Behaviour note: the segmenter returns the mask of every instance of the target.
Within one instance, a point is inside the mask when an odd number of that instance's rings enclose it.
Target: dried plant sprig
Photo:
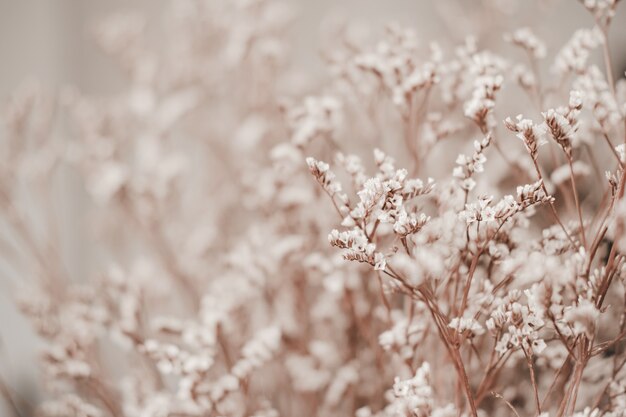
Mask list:
[[[530,28],[526,27],[524,28],[520,28],[509,34],[505,34],[504,39],[509,42],[527,51],[533,59],[543,59],[546,55],[546,44],[536,36]]]
[[[542,114],[546,125],[552,137],[562,149],[569,159],[572,155],[572,142],[579,127],[578,116],[582,107],[582,94],[578,91],[572,91],[570,94],[570,99],[567,107],[561,107],[554,109],[550,109]]]
[[[508,117],[504,121],[505,126],[511,131],[517,133],[517,137],[522,140],[533,161],[536,161],[538,157],[538,147],[547,143],[545,136],[546,130],[545,126],[535,124],[531,119],[524,119],[522,115],[517,115],[515,121]]]
[[[311,173],[321,185],[325,192],[329,195],[336,207],[338,212],[342,215],[345,215],[349,207],[348,203],[348,198],[346,194],[342,192],[342,186],[336,179],[335,174],[328,168],[330,168],[328,164],[321,161],[318,161],[313,158],[307,158],[307,164]],[[335,198],[339,201],[337,205]]]
[[[602,36],[598,29],[578,29],[564,47],[558,52],[553,65],[553,70],[561,76],[565,76],[568,72],[579,73],[586,67],[591,51],[600,45],[602,41]]]
[[[474,85],[474,90],[471,99],[466,102],[464,108],[465,116],[472,120],[480,128],[483,133],[487,132],[494,126],[494,122],[492,113],[495,106],[495,101],[496,93],[501,89],[504,78],[500,74],[496,75],[487,73],[481,74],[476,78]]]
[[[474,152],[471,157],[461,154],[457,158],[455,162],[458,166],[453,169],[453,176],[459,180],[461,188],[467,191],[474,189],[476,182],[473,178],[474,173],[480,173],[484,171],[484,163],[488,160],[484,154],[491,141],[491,135],[488,135],[480,141],[474,141]]]

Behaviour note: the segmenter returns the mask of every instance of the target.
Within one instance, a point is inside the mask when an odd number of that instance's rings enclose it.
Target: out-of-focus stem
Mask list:
[[[541,407],[536,379],[534,368],[532,361],[532,357],[524,350],[524,352],[529,370],[534,397],[536,405],[536,415],[541,415]]]
[[[565,227],[559,217],[554,204],[552,201],[549,204],[553,216],[567,237],[574,246],[578,246]],[[533,163],[538,176],[538,178],[541,182],[542,189],[547,196],[549,194],[545,186],[545,182],[542,175],[541,171],[536,160],[533,157]]]
[[[568,163],[570,171],[570,179],[572,190],[574,197],[580,224],[581,234],[582,241],[585,248],[587,247],[584,223],[582,213],[582,209],[580,203],[576,186],[575,178],[574,174],[572,157],[568,155]]]

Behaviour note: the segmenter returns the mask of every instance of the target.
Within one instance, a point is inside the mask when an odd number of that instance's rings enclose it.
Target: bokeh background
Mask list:
[[[0,104],[6,100],[11,91],[25,81],[36,80],[52,88],[74,86],[88,95],[112,95],[124,88],[124,78],[118,67],[97,48],[89,31],[95,23],[114,12],[135,11],[146,15],[155,40],[164,35],[161,24],[167,17],[167,0],[0,0]],[[335,19],[355,20],[363,31],[379,28],[386,22],[395,21],[414,28],[425,41],[433,39],[455,42],[470,33],[489,33],[488,28],[478,26],[473,16],[481,11],[482,0],[313,0],[287,0],[294,7],[295,19],[292,28],[293,65],[312,77],[323,77],[324,68],[320,55],[321,44],[330,41],[324,37],[326,26]],[[36,362],[38,343],[26,320],[13,307],[12,292],[8,277],[0,275],[0,375],[23,400],[37,402],[39,395]],[[517,27],[532,25],[538,35],[547,40],[551,48],[549,55],[556,52],[555,45],[562,46],[577,28],[592,26],[592,19],[575,0],[557,0],[545,1],[525,0],[517,2],[499,0],[504,7],[514,6],[514,13],[491,20],[491,24],[503,30],[513,22]],[[80,201],[75,200],[71,182],[63,191],[64,208],[63,236],[70,251],[68,262],[75,279],[80,279],[85,267],[84,231],[71,219]],[[611,35],[616,77],[623,76],[626,65],[626,12],[622,6],[613,26]],[[482,43],[499,44],[502,40],[484,36]],[[9,414],[0,400],[0,417]]]

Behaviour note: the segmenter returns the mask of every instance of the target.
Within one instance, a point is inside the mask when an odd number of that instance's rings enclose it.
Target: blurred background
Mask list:
[[[26,78],[31,77],[53,85],[67,83],[75,85],[87,94],[107,94],[122,86],[122,77],[117,67],[97,49],[89,32],[94,23],[112,13],[130,10],[146,14],[152,25],[157,27],[166,12],[167,0],[47,0],[0,0],[0,54],[2,65],[0,76],[0,97],[4,97]],[[376,27],[391,20],[413,27],[426,41],[447,36],[458,38],[475,30],[471,17],[485,0],[448,1],[410,0],[315,0],[286,0],[295,7],[296,21],[292,28],[293,53],[297,64],[314,65],[321,69],[318,53],[324,20],[332,15],[357,20],[362,25]],[[574,30],[580,27],[590,27],[594,22],[576,0],[533,0],[516,2],[509,0],[489,0],[512,10],[511,20],[521,25],[532,25],[539,35],[549,40],[548,45],[561,45],[569,38]],[[614,41],[611,47],[617,60],[615,71],[622,76],[626,65],[623,49],[626,32],[626,14],[621,6],[610,36]],[[466,24],[458,25],[458,17]]]
[[[96,47],[90,32],[95,23],[114,12],[133,11],[146,15],[155,39],[164,35],[161,24],[166,16],[168,2],[160,0],[0,0],[0,103],[5,102],[9,94],[25,80],[37,80],[50,87],[73,86],[88,95],[112,95],[124,88],[124,78],[119,68]],[[324,70],[319,49],[324,41],[324,30],[329,18],[355,20],[364,31],[380,28],[384,22],[395,21],[415,29],[423,41],[447,39],[458,42],[469,33],[491,33],[487,28],[476,27],[472,16],[481,11],[484,1],[478,0],[441,1],[419,0],[287,0],[294,7],[295,19],[292,28],[293,65],[309,75],[323,76]],[[27,396],[27,400],[37,400],[39,389],[37,385],[37,342],[26,320],[19,315],[13,306],[12,293],[4,278],[0,277],[0,374],[7,385]],[[552,56],[577,28],[593,26],[593,20],[575,0],[531,1],[490,0],[512,11],[491,20],[494,26],[500,26],[503,31],[529,25],[550,45],[548,56]],[[616,77],[622,77],[626,68],[626,11],[621,7],[613,25],[611,35]],[[77,251],[72,255],[76,261],[81,258],[80,232],[67,229],[64,233]],[[487,37],[480,42],[498,45],[502,40]],[[0,400],[0,417],[9,414]],[[72,193],[67,192],[68,204],[72,205]]]

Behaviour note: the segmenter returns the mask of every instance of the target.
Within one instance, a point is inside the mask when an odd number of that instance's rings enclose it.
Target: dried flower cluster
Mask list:
[[[16,90],[4,110],[0,186],[3,261],[19,307],[42,341],[41,366],[43,401],[32,408],[22,403],[8,380],[0,379],[0,391],[15,416],[31,412],[43,417],[249,417],[308,416],[403,417],[504,416],[577,417],[626,417],[626,81],[614,78],[608,35],[619,0],[586,0],[569,6],[586,8],[595,27],[579,29],[561,49],[539,38],[528,25],[489,35],[506,41],[497,54],[470,36],[458,46],[424,42],[411,30],[391,24],[378,42],[353,37],[349,23],[328,29],[336,40],[324,56],[331,72],[324,85],[305,82],[289,58],[290,7],[272,0],[176,0],[170,6],[167,36],[153,46],[140,16],[117,15],[95,29],[96,40],[128,74],[127,88],[118,96],[92,99],[69,87],[55,93],[30,84]],[[475,3],[488,16],[500,16],[503,1]],[[80,244],[68,248],[67,222]],[[70,196],[58,196],[70,184]]]

